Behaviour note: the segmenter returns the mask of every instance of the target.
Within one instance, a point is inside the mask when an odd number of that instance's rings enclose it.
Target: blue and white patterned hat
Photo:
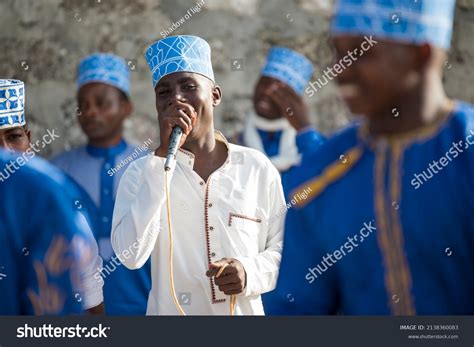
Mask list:
[[[111,53],[96,53],[86,57],[79,63],[77,75],[77,85],[78,89],[86,84],[96,82],[104,83],[110,85],[119,89],[128,95],[130,95],[130,71],[124,59]]]
[[[275,46],[271,48],[267,56],[267,60],[262,70],[261,75],[275,78],[287,84],[295,90],[298,94],[302,95],[305,87],[309,81],[314,71],[313,64],[304,56],[286,47]]]
[[[22,126],[26,124],[25,113],[25,89],[24,84],[21,80],[0,79],[0,129]]]
[[[331,30],[334,35],[343,34],[372,35],[379,38],[399,41],[414,44],[430,43],[444,49],[449,49],[451,39],[455,4],[455,0],[339,0],[331,26]]]
[[[211,49],[208,43],[200,37],[188,35],[181,35],[179,36],[171,36],[155,42],[149,46],[145,54],[145,56],[152,74],[154,88],[162,77],[177,72],[188,72],[201,74],[214,82],[214,76],[211,59]]]

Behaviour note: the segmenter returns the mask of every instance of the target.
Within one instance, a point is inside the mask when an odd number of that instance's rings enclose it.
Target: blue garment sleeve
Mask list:
[[[82,312],[82,299],[78,294],[81,288],[80,269],[90,252],[90,237],[83,231],[88,227],[85,219],[74,207],[74,200],[70,197],[76,195],[72,186],[68,184],[65,177],[45,162],[35,159],[12,175],[0,188],[0,198],[14,208],[0,210],[0,240],[2,240],[0,262],[5,265],[3,270],[7,275],[0,285],[0,314],[55,315],[78,314]]]
[[[24,227],[28,229],[28,238],[25,242],[31,250],[31,257],[27,259],[29,263],[25,295],[25,300],[32,305],[26,314],[34,314],[62,315],[82,312],[82,299],[79,293],[82,288],[80,273],[82,265],[88,261],[92,255],[90,242],[92,241],[84,231],[88,226],[83,216],[76,210],[73,198],[77,191],[65,180],[63,185],[53,184],[46,188],[33,203],[34,208],[31,214],[31,224]]]
[[[314,212],[314,202],[302,209],[290,208],[287,214],[285,225],[285,233],[282,259],[277,286],[265,309],[267,315],[309,315],[332,314],[336,312],[337,306],[337,292],[335,282],[335,271],[328,271],[315,278],[311,271],[316,274],[314,269],[321,261],[325,254],[323,245],[317,236],[318,223],[317,216]]]
[[[296,139],[296,144],[298,148],[299,154],[306,155],[313,152],[322,144],[326,141],[326,138],[312,127],[308,127],[298,132]]]

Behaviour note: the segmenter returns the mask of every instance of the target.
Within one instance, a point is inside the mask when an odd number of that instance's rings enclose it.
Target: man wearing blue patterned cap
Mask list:
[[[71,202],[71,196],[78,194],[74,186],[58,169],[41,159],[33,158],[7,179],[0,182],[0,198],[2,205],[0,212],[0,315],[64,315],[79,314],[83,312],[83,291],[87,285],[82,274],[84,269],[94,253],[94,241],[86,221]],[[2,170],[11,163],[17,161],[18,157],[16,153],[8,152],[0,147],[0,166]]]
[[[97,291],[87,285],[94,274],[84,277],[84,267],[94,271],[96,264],[88,261],[93,259],[93,240],[88,227],[74,208],[71,199],[72,194],[77,194],[72,184],[53,167],[41,160],[33,158],[34,153],[30,146],[30,134],[26,127],[25,112],[25,90],[23,81],[7,79],[0,79],[0,199],[4,208],[0,209],[0,315],[31,315],[36,314],[61,315],[81,313],[86,299],[81,305],[76,296],[87,298],[87,304],[98,305],[102,300],[101,285]],[[72,239],[92,241],[87,251],[88,255],[79,253],[78,244]],[[26,201],[30,202],[34,209],[22,208]],[[29,150],[28,156],[20,156],[19,153]],[[75,281],[81,269],[81,281]],[[53,252],[59,246],[63,253]],[[68,258],[69,262],[64,258],[58,258],[57,254]],[[82,284],[89,288],[84,293]]]
[[[337,54],[336,59],[343,68],[337,78],[342,96],[352,112],[361,116],[361,122],[338,133],[302,165],[292,178],[295,183],[290,191],[291,196],[308,187],[312,188],[310,196],[288,212],[285,228],[292,233],[285,233],[283,257],[277,289],[281,304],[274,314],[370,314],[385,315],[474,314],[474,176],[474,107],[466,103],[448,99],[443,89],[442,73],[450,43],[455,0],[390,1],[386,0],[340,0],[331,28]],[[350,65],[343,66],[345,55],[359,51],[357,60]],[[359,48],[368,38],[375,43],[365,54]]]
[[[287,173],[289,169],[299,164],[302,154],[313,151],[323,142],[323,138],[311,125],[307,108],[303,99],[303,92],[313,73],[313,65],[306,57],[286,47],[274,46],[270,50],[267,56],[267,60],[262,70],[261,75],[256,84],[253,99],[254,112],[248,114],[243,132],[238,137],[237,142],[241,144],[258,150],[267,155],[275,166],[282,174]]]
[[[102,275],[97,277],[97,281],[104,281],[104,301],[106,313],[110,315],[144,315],[146,308],[146,300],[151,284],[148,264],[141,271],[130,271],[122,265],[122,255],[114,255],[110,241],[111,223],[115,197],[119,181],[127,165],[141,153],[137,148],[127,143],[123,138],[123,123],[133,110],[130,98],[130,71],[123,58],[107,53],[96,53],[83,59],[78,66],[77,79],[78,92],[77,97],[79,109],[79,122],[88,140],[88,144],[60,154],[53,159],[53,163],[65,171],[87,192],[96,205],[98,224],[94,231],[104,263]]]
[[[33,159],[40,150],[40,140],[31,143],[31,136],[25,118],[25,87],[23,81],[7,79],[0,79],[0,147],[15,153],[15,159],[6,164],[0,171],[0,182],[10,185],[10,179],[28,162]],[[93,237],[91,229],[95,223],[92,215],[95,210],[93,203],[85,192],[68,177],[64,177],[75,190],[69,190],[75,194],[70,196],[68,204],[81,211],[86,218],[89,227],[85,230],[93,241],[91,245],[91,258],[82,261],[80,276],[84,286],[80,293],[82,304],[89,313],[96,314],[103,314],[103,295],[102,291],[103,283],[98,283],[96,279],[102,265],[102,260],[98,254],[98,249]],[[43,138],[42,148],[46,143],[46,135],[50,137],[49,141],[53,141],[55,134],[49,131]]]
[[[135,161],[129,166],[120,183],[113,218],[112,244],[117,254],[132,247],[135,251],[125,262],[126,266],[133,269],[140,268],[151,256],[152,262],[152,289],[149,296],[147,314],[154,315],[190,314],[195,315],[260,315],[264,313],[260,295],[273,289],[276,282],[281,253],[282,221],[279,211],[284,202],[279,173],[267,158],[256,150],[231,144],[214,127],[213,118],[214,108],[220,104],[222,95],[220,87],[215,84],[211,60],[211,49],[207,42],[199,37],[185,35],[165,38],[150,45],[145,55],[152,72],[161,142],[155,153]],[[180,142],[175,164],[166,172],[164,166],[171,133],[174,127],[180,127],[184,134]]]

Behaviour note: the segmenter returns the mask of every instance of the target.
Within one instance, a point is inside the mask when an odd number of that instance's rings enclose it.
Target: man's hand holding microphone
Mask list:
[[[165,169],[168,170],[171,164],[170,161],[176,155],[176,151],[183,145],[197,120],[197,113],[191,105],[178,100],[173,100],[162,113],[159,117],[160,133],[160,146],[155,150],[155,155],[168,158],[165,164]]]

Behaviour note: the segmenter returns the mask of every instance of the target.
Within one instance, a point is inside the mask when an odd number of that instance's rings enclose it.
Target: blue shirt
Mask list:
[[[389,138],[371,138],[363,126],[353,126],[336,135],[311,156],[305,158],[299,170],[295,170],[285,184],[288,196],[297,202],[287,213],[282,261],[276,293],[280,302],[271,307],[268,314],[331,314],[338,313],[360,315],[421,315],[474,314],[474,152],[474,106],[458,102],[455,110],[448,118],[414,132]]]
[[[78,292],[81,287],[78,268],[83,260],[80,255],[88,253],[91,241],[85,229],[89,227],[74,205],[74,197],[81,195],[70,182],[60,171],[41,159],[31,159],[25,166],[15,165],[20,169],[7,171],[6,166],[11,162],[15,162],[19,155],[0,151],[0,167],[2,171],[0,182],[0,197],[2,204],[0,210],[0,315],[27,315],[36,314],[59,315],[82,313],[81,297]]]
[[[110,315],[145,315],[149,291],[151,287],[150,261],[142,268],[138,270],[129,270],[123,265],[113,251],[110,239],[112,219],[116,193],[120,179],[130,162],[148,153],[145,147],[134,147],[122,140],[118,145],[110,148],[99,148],[89,145],[80,147],[63,153],[54,158],[52,162],[59,167],[75,180],[87,193],[96,205],[94,234],[99,246],[99,252],[104,261],[102,276],[104,280],[104,301],[106,313]]]
[[[281,130],[272,132],[267,131],[260,129],[257,128],[257,131],[261,139],[264,150],[267,157],[271,157],[277,155],[279,152],[280,143],[282,132]]]

